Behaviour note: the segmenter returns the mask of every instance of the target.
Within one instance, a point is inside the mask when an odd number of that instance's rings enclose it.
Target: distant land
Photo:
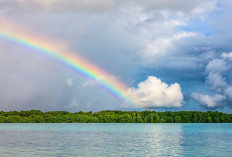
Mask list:
[[[80,111],[78,112],[72,113],[65,111],[54,111],[44,112],[37,110],[33,110],[29,111],[12,111],[8,112],[0,111],[0,123],[232,123],[232,114],[229,114],[216,111],[214,112],[210,111],[206,112],[196,111],[180,111],[176,112],[170,111],[161,112],[151,111],[144,111],[140,112],[136,111],[128,111],[108,110],[96,112],[84,112]]]

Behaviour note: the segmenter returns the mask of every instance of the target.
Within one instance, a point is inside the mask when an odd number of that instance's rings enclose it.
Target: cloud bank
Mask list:
[[[231,94],[232,90],[231,73],[232,69],[230,61],[230,60],[227,59],[230,58],[230,52],[226,53],[224,52],[216,58],[213,58],[215,59],[209,61],[205,68],[205,71],[207,75],[206,80],[206,84],[208,85],[210,92],[210,94],[204,94],[199,92],[195,93],[192,94],[192,96],[195,100],[199,102],[204,106],[208,108],[217,108],[226,106],[230,106],[230,105],[232,101],[232,96]]]

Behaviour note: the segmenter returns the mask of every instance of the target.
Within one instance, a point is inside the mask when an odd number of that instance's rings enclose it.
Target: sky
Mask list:
[[[232,0],[191,0],[187,1],[181,0],[146,0],[142,1],[136,0],[84,0],[50,0],[0,0],[0,29],[8,22],[14,26],[15,32],[29,31],[30,35],[39,40],[49,39],[55,43],[65,43],[65,48],[83,57],[92,64],[107,72],[112,77],[125,84],[127,88],[124,92],[136,102],[143,105],[136,105],[122,102],[108,93],[100,87],[98,81],[81,76],[53,58],[42,54],[19,44],[0,38],[0,110],[4,111],[37,109],[42,111],[63,110],[72,112],[81,111],[122,110],[143,110],[172,111],[189,110],[206,111],[211,110],[232,113],[232,33]]]

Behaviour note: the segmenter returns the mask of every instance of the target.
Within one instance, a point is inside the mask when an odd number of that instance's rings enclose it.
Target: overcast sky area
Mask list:
[[[138,0],[50,0],[0,0],[0,25],[4,25],[5,20],[13,23],[18,26],[47,38],[64,42],[74,52],[80,55],[93,64],[103,69],[128,86],[127,94],[144,106],[140,107],[130,104],[125,104],[116,99],[100,88],[96,82],[82,77],[50,57],[37,53],[33,50],[5,40],[0,37],[0,110],[27,110],[36,109],[44,111],[57,110],[64,110],[73,112],[78,111],[121,110],[136,110],[145,109],[163,111],[170,110],[177,111],[182,110],[219,111],[232,113],[232,28],[232,1],[228,0],[146,0],[142,1]]]

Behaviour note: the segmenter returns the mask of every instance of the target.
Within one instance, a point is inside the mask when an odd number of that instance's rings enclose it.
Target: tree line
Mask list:
[[[223,113],[218,111],[214,112],[210,111],[206,112],[196,111],[180,111],[176,112],[170,111],[163,112],[149,111],[144,111],[140,112],[136,111],[116,111],[118,110],[113,111],[109,110],[96,112],[81,112],[83,111],[72,113],[65,111],[54,111],[44,112],[37,110],[32,110],[30,111],[12,111],[8,112],[0,111],[0,123],[232,123],[232,114]]]

